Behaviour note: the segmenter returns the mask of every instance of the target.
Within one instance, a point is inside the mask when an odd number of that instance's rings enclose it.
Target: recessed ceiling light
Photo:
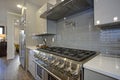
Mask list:
[[[16,6],[21,9],[21,8],[26,9],[27,9],[27,8],[19,4]]]
[[[61,0],[62,3],[64,0]]]
[[[19,4],[17,6],[18,8],[22,8],[23,6]]]

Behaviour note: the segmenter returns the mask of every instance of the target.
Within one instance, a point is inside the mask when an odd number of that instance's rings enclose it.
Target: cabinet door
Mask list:
[[[36,23],[39,30],[40,28],[39,33],[41,34],[48,33],[55,34],[56,32],[56,22],[55,21],[51,21],[46,18],[39,17],[43,14],[43,13],[49,10],[51,10],[49,9],[53,6],[51,4],[47,3],[45,4],[37,11],[36,16],[36,20],[37,18]]]
[[[47,33],[47,20],[48,19],[39,17],[45,12],[49,10],[51,10],[49,9],[53,6],[51,4],[47,3],[45,4],[38,10],[37,14],[38,16],[36,17],[40,19],[36,20],[38,21],[41,32],[41,34],[46,33]]]
[[[109,23],[118,22],[120,21],[120,0],[94,0],[94,21],[95,19],[94,24],[96,25],[109,24]]]
[[[84,80],[118,80],[116,79],[115,79],[111,77],[98,73],[87,69],[84,69]]]
[[[42,34],[48,32],[46,31],[47,29],[46,28],[47,24],[47,20],[43,18],[40,18],[40,16],[42,12],[41,8],[37,11],[36,16],[36,25],[38,28],[39,32],[38,33]]]
[[[36,13],[36,26],[35,30],[36,30],[35,34],[39,34],[42,33],[42,29],[41,28],[42,24],[45,24],[41,22],[40,18],[40,14],[39,9]]]
[[[35,79],[35,63],[33,62],[35,58],[34,57],[34,53],[35,55],[34,51],[30,50],[29,53],[29,62],[28,69],[29,71],[33,76]]]

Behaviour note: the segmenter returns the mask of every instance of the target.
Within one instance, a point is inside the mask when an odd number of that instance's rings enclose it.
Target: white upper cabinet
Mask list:
[[[113,23],[113,24],[117,22],[117,23],[120,22],[120,0],[94,0],[94,24],[97,25],[102,25],[109,24]]]
[[[45,3],[39,10],[39,13],[40,15],[49,10],[53,7],[53,5],[49,3]]]
[[[47,18],[41,18],[40,15],[45,12],[49,9],[52,8],[48,2],[47,4],[43,5],[37,12],[36,16],[37,22],[36,20],[37,27],[41,28],[40,29],[40,32],[37,34],[56,34],[56,22],[55,21],[47,20]]]

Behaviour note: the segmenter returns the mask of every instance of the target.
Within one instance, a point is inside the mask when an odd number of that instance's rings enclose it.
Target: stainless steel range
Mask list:
[[[83,50],[78,49],[74,49],[59,47],[47,47],[49,48],[38,49],[39,51],[39,53],[36,53],[35,56],[37,59],[35,62],[37,65],[38,66],[42,69],[48,73],[46,74],[48,74],[46,78],[45,77],[40,79],[41,80],[83,80],[83,69],[82,65],[87,61],[93,57],[97,54],[95,51]],[[43,74],[45,74],[44,72]]]

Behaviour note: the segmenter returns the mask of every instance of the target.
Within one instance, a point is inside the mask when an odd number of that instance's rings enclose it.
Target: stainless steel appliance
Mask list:
[[[44,69],[45,74],[42,75],[46,78],[40,79],[43,80],[83,80],[83,69],[82,67],[83,63],[84,63],[90,59],[97,54],[96,53],[95,51],[84,50],[74,49],[59,47],[47,47],[49,48],[38,49],[39,51],[39,53],[36,53],[35,56],[37,59],[35,62],[37,66],[38,64],[39,68],[40,66],[43,71]]]
[[[20,47],[20,62],[23,68],[25,69],[25,66],[26,62],[25,64],[26,58],[26,51],[25,38],[25,34],[24,30],[20,30],[20,35],[19,39]]]
[[[56,21],[65,17],[67,17],[76,13],[80,12],[93,8],[93,0],[61,0],[61,3],[60,0],[59,1],[59,3],[53,6],[52,5],[52,9],[49,9],[40,15],[41,18],[45,18]]]

